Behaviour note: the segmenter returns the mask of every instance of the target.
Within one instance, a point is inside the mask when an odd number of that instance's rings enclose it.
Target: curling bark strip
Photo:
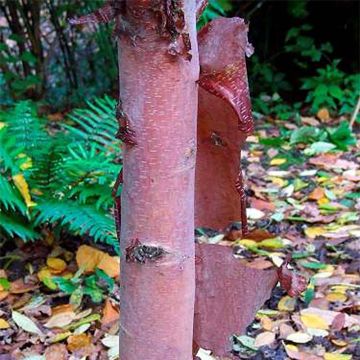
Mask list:
[[[159,12],[161,8],[156,9],[156,2],[132,0],[126,6],[126,20],[138,35],[134,46],[126,35],[120,36],[119,44],[120,95],[123,109],[128,118],[129,126],[136,134],[136,146],[125,145],[123,156],[124,181],[121,212],[122,217],[121,240],[122,259],[121,264],[121,302],[120,359],[125,360],[192,359],[192,338],[195,282],[194,263],[194,181],[196,142],[197,83],[199,70],[196,35],[195,0],[172,2],[184,15],[184,29],[178,32],[190,35],[192,61],[185,56],[188,51],[181,36],[175,38],[177,50],[184,46],[185,51],[176,56],[169,54],[169,46],[174,39],[161,36],[159,30]]]
[[[198,147],[196,177],[196,225],[218,228],[224,228],[231,222],[241,219],[242,223],[243,235],[247,234],[246,197],[240,163],[240,154],[241,148],[246,138],[253,130],[253,122],[245,59],[252,54],[253,49],[247,38],[248,27],[242,18],[218,18],[205,26],[198,35],[200,57],[201,75],[199,81],[200,88],[199,95],[198,137]]]

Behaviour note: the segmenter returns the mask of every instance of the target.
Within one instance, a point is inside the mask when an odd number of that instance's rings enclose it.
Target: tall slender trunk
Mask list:
[[[123,155],[123,174],[124,184],[121,198],[122,210],[121,248],[122,252],[121,271],[121,307],[120,356],[121,360],[158,359],[192,360],[192,342],[195,284],[194,261],[194,176],[196,149],[197,83],[199,70],[196,35],[195,0],[171,1],[172,9],[157,8],[152,1],[134,1],[126,5],[125,18],[127,31],[139,35],[132,37],[121,35],[119,40],[120,106],[118,112],[127,121],[125,131],[131,129],[132,139],[125,145]],[[165,18],[182,12],[186,24],[183,30],[190,37],[180,37],[175,41],[161,36],[161,25],[165,25],[165,30],[171,26],[171,20]],[[192,59],[186,53],[184,57],[176,52],[185,53],[186,40],[190,40]],[[126,27],[120,24],[120,30]]]

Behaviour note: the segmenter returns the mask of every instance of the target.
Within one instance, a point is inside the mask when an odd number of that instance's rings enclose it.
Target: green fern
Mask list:
[[[109,214],[101,210],[98,210],[92,206],[82,205],[75,201],[71,201],[67,200],[66,202],[56,201],[50,201],[38,205],[36,209],[39,213],[35,222],[36,226],[37,225],[47,222],[54,223],[59,222],[62,226],[66,226],[72,232],[77,233],[80,235],[88,235],[96,241],[100,241],[117,247],[114,221]]]
[[[35,231],[33,225],[30,223],[26,223],[19,219],[16,213],[7,212],[7,214],[0,212],[0,235],[3,231],[10,236],[13,237],[17,236],[25,241],[30,240],[34,240],[39,238],[39,234]]]
[[[6,113],[0,113],[1,120],[6,124],[0,131],[0,190],[1,194],[0,205],[1,216],[0,223],[0,235],[17,236],[26,241],[37,238],[42,226],[47,223],[54,227],[65,229],[70,233],[91,237],[95,240],[111,244],[118,251],[118,244],[115,234],[115,227],[111,212],[113,206],[112,187],[121,166],[119,152],[120,142],[114,138],[117,126],[114,114],[115,101],[106,97],[89,102],[87,109],[77,109],[69,117],[73,123],[64,125],[65,131],[58,131],[50,135],[30,102],[20,102],[11,110]],[[11,181],[11,176],[22,173],[31,191],[31,195],[36,205],[29,211],[20,194]]]
[[[10,210],[14,211],[18,210],[23,215],[27,215],[27,209],[26,205],[21,197],[19,193],[11,184],[9,180],[0,174],[0,193],[1,195],[0,200],[0,204],[4,207],[5,211],[10,211]]]

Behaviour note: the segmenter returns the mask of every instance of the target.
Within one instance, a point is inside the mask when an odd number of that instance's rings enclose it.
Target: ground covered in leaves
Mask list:
[[[237,257],[249,259],[258,268],[265,269],[275,266],[280,267],[291,254],[289,266],[306,278],[308,285],[299,297],[291,297],[279,285],[274,289],[271,297],[257,314],[246,335],[233,335],[234,356],[243,359],[263,360],[268,359],[344,360],[360,358],[359,274],[360,262],[360,227],[358,223],[360,206],[358,184],[360,177],[355,136],[345,121],[330,119],[328,115],[320,112],[317,118],[303,117],[291,123],[269,119],[257,121],[257,132],[248,139],[248,148],[243,155],[243,164],[246,171],[249,200],[248,215],[252,231],[248,239],[241,239],[239,229],[234,225],[226,234],[204,231],[197,232],[197,241],[232,246]],[[118,281],[119,259],[110,250],[83,240],[65,238],[59,242],[51,231],[44,231],[44,240],[36,243],[24,244],[19,241],[5,244],[6,252],[0,259],[0,359],[56,360],[69,359],[118,359],[119,295]],[[201,350],[199,356],[202,360],[214,359],[209,351]]]

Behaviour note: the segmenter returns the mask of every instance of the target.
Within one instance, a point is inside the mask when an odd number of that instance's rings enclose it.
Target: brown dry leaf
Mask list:
[[[308,199],[310,200],[314,200],[316,201],[321,199],[325,197],[325,192],[323,188],[319,187],[317,187],[309,194]]]
[[[278,275],[280,284],[282,288],[286,291],[288,295],[292,297],[296,297],[300,295],[307,287],[307,282],[306,278],[287,268],[287,265],[290,259],[288,257],[278,270]]]
[[[336,315],[331,324],[331,330],[335,331],[339,331],[344,327],[346,318],[344,313],[340,313]]]
[[[113,305],[109,299],[106,299],[105,304],[103,311],[103,316],[101,320],[102,325],[107,325],[113,323],[114,321],[118,321],[119,317],[119,312],[118,308]]]
[[[283,323],[279,325],[279,334],[280,338],[285,339],[290,335],[294,333],[295,333],[295,331],[290,325]]]
[[[44,325],[45,327],[50,328],[60,328],[64,327],[68,325],[75,319],[76,315],[71,304],[66,304],[65,305],[61,305],[56,307],[52,309],[52,315]]]
[[[64,114],[63,114],[60,112],[55,112],[57,113],[49,114],[47,116],[48,120],[53,121],[60,121],[64,119]]]
[[[256,336],[255,343],[254,342],[255,347],[259,347],[267,345],[271,345],[275,340],[275,335],[273,332],[269,331],[266,331]]]
[[[7,291],[0,291],[0,302],[4,300],[9,294],[9,292]]]
[[[67,347],[69,351],[73,352],[81,350],[90,346],[91,346],[91,339],[89,335],[85,334],[76,334],[78,335],[73,335],[68,337],[67,340]]]
[[[326,108],[322,108],[317,112],[317,116],[320,121],[324,122],[330,119],[330,115],[328,109]]]
[[[3,278],[7,279],[7,274],[5,270],[4,269],[0,269],[0,278]]]
[[[38,285],[30,284],[25,284],[22,278],[17,280],[11,283],[10,289],[10,293],[15,294],[21,294],[35,290],[39,287]]]
[[[63,272],[67,267],[67,265],[65,261],[59,258],[56,258],[51,257],[47,258],[47,265],[50,269],[51,272],[57,274]]]
[[[66,346],[63,344],[53,344],[46,348],[44,355],[46,360],[66,360],[70,357],[69,356]]]
[[[97,267],[102,270],[109,276],[114,278],[120,275],[120,257],[116,256],[111,256],[107,254],[105,254],[102,258],[100,262],[98,263]]]

